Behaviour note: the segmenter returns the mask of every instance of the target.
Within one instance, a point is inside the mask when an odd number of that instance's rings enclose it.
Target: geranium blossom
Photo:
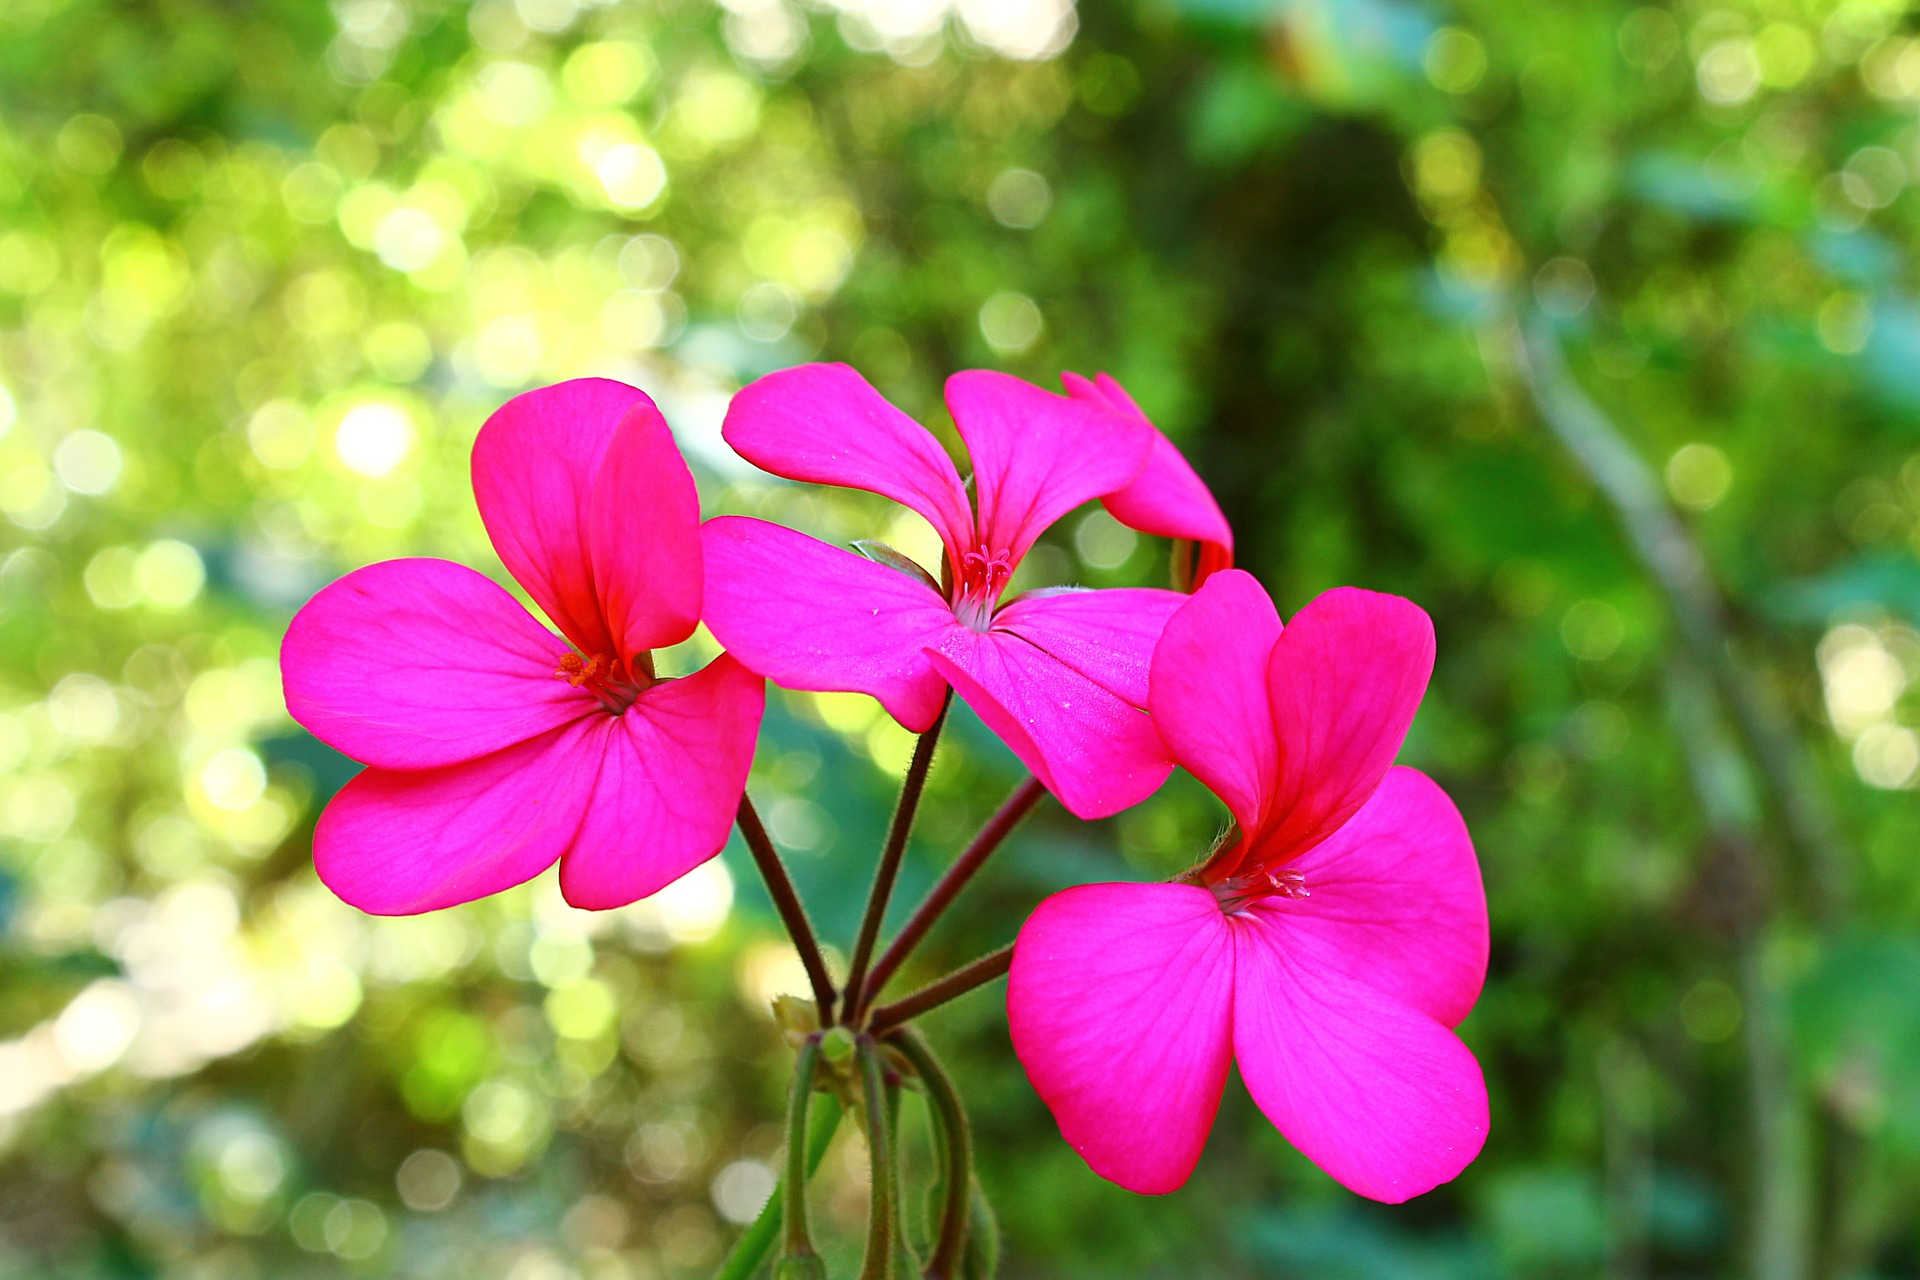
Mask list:
[[[473,484],[482,519],[505,566],[562,633],[555,636],[495,582],[464,566],[432,558],[387,561],[356,570],[319,592],[290,623],[281,654],[290,714],[323,741],[370,766],[336,795],[317,823],[314,860],[322,880],[344,900],[369,912],[405,915],[467,901],[527,880],[559,860],[561,891],[578,907],[612,908],[651,893],[720,851],[739,805],[762,711],[763,683],[726,655],[684,679],[656,679],[650,651],[688,639],[700,616],[702,575],[696,488],[664,420],[646,394],[617,382],[587,378],[527,393],[502,406],[482,427],[472,453]]]
[[[1138,531],[1194,543],[1196,550],[1189,583],[1195,589],[1214,573],[1233,566],[1233,540],[1230,527],[1209,489],[1171,441],[1155,429],[1148,457],[1137,477],[1123,489],[1102,498],[1103,506],[1120,522]],[[1149,423],[1145,414],[1116,380],[1103,372],[1091,380],[1069,371],[1061,376],[1069,397]]]
[[[1005,375],[973,370],[948,379],[945,398],[973,464],[973,499],[938,441],[845,365],[812,365],[774,373],[746,387],[732,402],[723,434],[742,457],[791,479],[859,488],[893,498],[927,518],[942,541],[948,568],[945,585],[908,563],[880,563],[761,520],[723,516],[706,525],[708,622],[722,642],[752,669],[789,688],[868,692],[907,729],[923,731],[933,724],[949,683],[1069,810],[1083,817],[1104,816],[1138,802],[1160,785],[1172,767],[1144,712],[1151,647],[1182,595],[1156,589],[1036,590],[1003,600],[1009,580],[1036,539],[1069,510],[1135,484],[1161,438],[1144,419],[1095,394],[1088,401],[1052,394]]]
[[[1218,573],[1170,621],[1152,660],[1150,710],[1175,757],[1229,805],[1238,831],[1181,883],[1083,885],[1048,898],[1019,932],[1007,996],[1014,1048],[1065,1137],[1096,1173],[1135,1191],[1154,1194],[1180,1187],[1196,1164],[1234,1061],[1259,1108],[1295,1146],[1350,1190],[1397,1203],[1453,1178],[1481,1149],[1489,1124],[1486,1092],[1477,1061],[1452,1031],[1478,998],[1487,962],[1487,914],[1478,866],[1464,824],[1443,791],[1419,772],[1391,765],[1424,691],[1434,656],[1432,624],[1410,601],[1352,589],[1333,590],[1306,606],[1284,630],[1265,592],[1242,571]]]

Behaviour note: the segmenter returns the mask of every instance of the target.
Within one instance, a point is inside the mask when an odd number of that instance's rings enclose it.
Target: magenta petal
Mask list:
[[[1467,1047],[1440,1022],[1340,972],[1323,969],[1291,949],[1289,933],[1254,913],[1233,917],[1235,979],[1233,1037],[1236,1062],[1255,1102],[1286,1138],[1331,1177],[1359,1195],[1399,1203],[1452,1179],[1480,1152],[1489,1127],[1488,1099],[1479,1065]]]
[[[1201,565],[1194,582],[1197,587],[1210,573],[1232,566],[1233,538],[1230,526],[1209,489],[1171,441],[1154,427],[1153,442],[1141,472],[1128,486],[1101,499],[1111,515],[1128,527],[1158,536],[1191,540],[1202,545]],[[1070,372],[1061,376],[1070,398],[1102,406],[1152,425],[1118,381],[1103,373],[1091,381]]]
[[[1192,886],[1172,884],[1097,884],[1070,889],[1044,900],[1022,928],[1016,941],[1007,990],[1009,1025],[1015,1052],[1067,1141],[1098,1175],[1140,1194],[1163,1194],[1183,1185],[1199,1158],[1218,1106],[1227,1072],[1233,953],[1228,927],[1211,893]]]
[[[1245,571],[1229,570],[1210,578],[1167,623],[1153,658],[1149,706],[1157,729],[1175,759],[1225,802],[1243,831],[1257,831],[1264,819],[1267,794],[1278,768],[1279,748],[1268,697],[1268,663],[1282,632],[1279,617],[1264,589]]]
[[[1062,588],[1027,591],[994,615],[993,629],[1016,634],[1127,702],[1144,710],[1148,699],[1149,671],[1154,650],[1168,619],[1188,598],[1177,592],[1143,588],[1087,589]]]
[[[595,792],[570,851],[561,858],[559,884],[573,906],[594,909],[616,908],[653,893],[719,852],[726,842],[743,794],[763,709],[764,683],[724,654],[695,675],[650,686],[621,716],[603,718],[600,732],[603,757]]]
[[[1005,552],[1016,562],[1045,529],[1077,506],[1125,487],[1138,473],[1145,461],[1153,430],[1141,422],[1075,402],[1005,374],[974,370],[953,375],[946,383],[945,400],[971,455],[978,516],[977,537],[991,552]]]
[[[926,659],[923,648],[957,625],[950,606],[925,584],[905,574],[780,526],[745,517],[718,517],[703,526],[706,622],[725,648],[750,669],[782,686],[794,689],[861,692],[872,695],[907,728],[919,733],[932,725],[945,697],[945,683]]]
[[[1291,952],[1317,968],[1342,973],[1452,1027],[1464,1019],[1478,998],[1486,974],[1489,940],[1487,904],[1477,861],[1463,819],[1441,788],[1416,770],[1396,766],[1357,814],[1319,845],[1287,865],[1302,875],[1308,897],[1271,897],[1252,909],[1279,927]]]
[[[475,760],[437,769],[410,771],[367,769],[347,784],[323,811],[314,834],[314,859],[320,879],[344,901],[367,912],[384,915],[414,914],[472,900],[526,881],[549,866],[571,844],[595,784],[600,758],[593,739],[602,718],[594,716]]]
[[[371,765],[405,770],[432,767],[473,759],[553,729],[594,709],[594,699],[556,676],[559,659],[570,651],[501,587],[467,567],[436,559],[401,559],[364,566],[324,588],[295,615],[282,642],[281,661],[285,699],[292,717],[337,750]]]
[[[479,510],[494,547],[511,574],[571,641],[588,655],[611,654],[615,646],[602,618],[589,554],[588,500],[602,457],[631,410],[653,411],[652,401],[638,389],[607,379],[578,379],[520,394],[490,416],[477,436],[472,453],[472,479]]]
[[[1020,637],[1000,631],[982,634],[956,626],[928,653],[937,669],[973,709],[1071,813],[1084,819],[1103,818],[1141,801],[1158,788],[1171,771],[1171,763],[1146,714]]]
[[[1426,612],[1404,598],[1353,588],[1339,588],[1318,596],[1294,617],[1274,646],[1268,667],[1270,703],[1281,749],[1261,829],[1249,842],[1250,853],[1269,863],[1310,847],[1349,819],[1373,793],[1391,765],[1418,708],[1433,667],[1436,639]]]
[[[731,401],[723,429],[724,438],[742,456],[763,469],[791,479],[857,488],[889,497],[926,516],[956,560],[973,546],[973,518],[959,474],[938,441],[923,427],[884,399],[858,372],[843,364],[814,364],[773,372],[744,387]]]
[[[699,501],[694,481],[665,420],[649,400],[630,408],[600,459],[588,498],[586,529],[599,610],[623,659],[678,643],[693,634],[701,611],[702,577]]]

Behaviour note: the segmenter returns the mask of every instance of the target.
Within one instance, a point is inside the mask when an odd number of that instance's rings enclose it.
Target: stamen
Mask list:
[[[569,651],[560,660],[560,667],[554,674],[564,679],[571,685],[577,688],[597,680],[601,675],[606,662],[604,655],[595,654],[589,659],[583,659],[579,653]]]
[[[985,630],[1003,589],[1011,578],[1014,570],[1013,558],[1007,551],[992,551],[987,545],[981,544],[961,557],[953,601],[957,615],[974,630]]]
[[[1208,884],[1224,912],[1233,914],[1260,900],[1277,897],[1292,900],[1299,900],[1311,897],[1304,873],[1294,868],[1283,867],[1274,869],[1256,868],[1240,875]]]
[[[1266,878],[1278,895],[1292,899],[1305,899],[1311,896],[1303,873],[1293,869],[1284,869],[1267,873]]]
[[[615,659],[599,653],[584,657],[576,652],[570,651],[560,656],[554,675],[575,688],[582,688],[593,694],[610,713],[617,715],[625,711],[639,694],[643,684],[622,672]],[[650,667],[650,663],[642,662],[642,666]]]

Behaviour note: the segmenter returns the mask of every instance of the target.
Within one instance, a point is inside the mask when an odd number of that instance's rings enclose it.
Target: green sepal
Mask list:
[[[994,1280],[999,1263],[1001,1240],[997,1217],[977,1178],[971,1179],[970,1211],[967,1235],[956,1280]]]
[[[945,595],[939,581],[922,566],[903,553],[885,543],[870,539],[858,539],[849,544],[867,559],[894,569],[925,584],[937,594]]]

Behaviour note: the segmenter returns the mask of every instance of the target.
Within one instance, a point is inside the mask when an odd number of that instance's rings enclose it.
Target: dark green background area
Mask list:
[[[773,483],[728,459],[716,433],[727,394],[759,372],[811,359],[847,360],[953,444],[938,388],[952,369],[1112,371],[1203,472],[1284,614],[1342,582],[1409,594],[1435,616],[1440,663],[1405,753],[1460,802],[1482,858],[1494,929],[1488,989],[1461,1031],[1486,1067],[1494,1114],[1487,1150],[1455,1183],[1398,1209],[1355,1200],[1294,1154],[1232,1082],[1209,1148],[1184,1191],[1143,1201],[1093,1178],[1060,1140],[1011,1056],[996,987],[925,1019],[969,1098],[1013,1276],[1888,1276],[1920,1274],[1920,304],[1914,270],[1920,164],[1920,13],[1894,0],[1733,0],[1675,5],[1209,0],[1060,4],[305,0],[11,0],[0,7],[0,1275],[40,1278],[385,1276],[659,1280],[706,1275],[768,1185],[789,1058],[764,1002],[801,983],[741,851],[662,900],[597,918],[565,908],[550,879],[425,919],[372,922],[331,899],[310,870],[312,819],[353,769],[284,718],[275,655],[291,610],[332,575],[382,556],[443,555],[498,573],[466,488],[466,452],[485,413],[524,387],[595,372],[655,393],[693,461],[707,509],[775,517],[837,542],[880,536],[924,555],[927,535],[882,500]],[[826,936],[847,945],[909,739],[862,698],[774,694],[752,787]],[[901,976],[899,990],[1005,942],[1044,893],[1081,880],[1167,876],[1206,848],[1224,814],[1184,775],[1134,812],[1085,826],[1045,801]],[[943,745],[895,920],[1018,778],[1012,757],[964,713]],[[1066,519],[1026,564],[1021,583],[1160,584],[1168,549],[1089,510]],[[1703,553],[1714,591],[1675,605],[1574,443],[1622,445],[1642,524]],[[859,1140],[841,1136],[815,1201],[836,1265],[857,1254],[865,1199]]]

